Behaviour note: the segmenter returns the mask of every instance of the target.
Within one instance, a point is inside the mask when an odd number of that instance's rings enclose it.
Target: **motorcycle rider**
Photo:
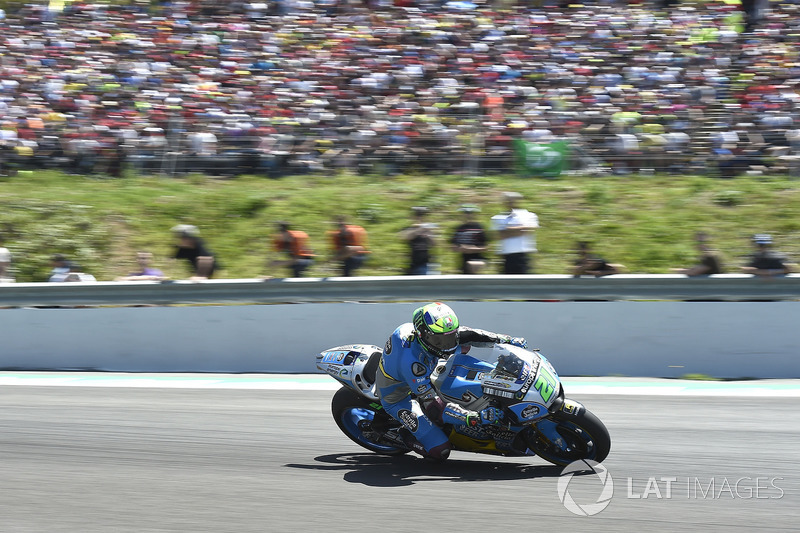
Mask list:
[[[405,431],[401,431],[406,445],[424,457],[439,460],[446,460],[452,447],[441,426],[445,424],[474,426],[483,425],[500,425],[503,415],[500,409],[490,407],[478,412],[469,410],[455,403],[447,403],[439,397],[432,385],[430,377],[440,358],[446,359],[455,354],[465,353],[471,346],[486,347],[502,343],[511,344],[525,348],[528,344],[524,339],[461,326],[455,313],[449,306],[435,301],[413,311],[412,323],[404,323],[397,328],[386,342],[376,376],[378,396],[386,412],[403,424]],[[411,394],[416,395],[416,401],[412,400]]]

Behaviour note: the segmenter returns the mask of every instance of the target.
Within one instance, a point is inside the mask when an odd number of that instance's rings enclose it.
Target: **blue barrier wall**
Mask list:
[[[0,309],[0,369],[93,369],[115,371],[185,372],[314,372],[314,355],[325,348],[355,342],[382,345],[395,326],[408,320],[417,302],[400,303],[306,303],[302,304]],[[446,298],[456,310],[463,324],[529,338],[530,345],[541,349],[562,375],[612,375],[673,377],[699,372],[720,377],[800,378],[800,335],[796,334],[800,318],[800,301],[746,302],[602,301],[473,302]],[[489,354],[488,350],[475,350],[475,355]]]

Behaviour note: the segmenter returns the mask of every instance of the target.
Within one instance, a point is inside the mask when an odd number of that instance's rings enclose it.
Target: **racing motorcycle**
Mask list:
[[[470,426],[445,426],[444,430],[455,450],[507,456],[538,456],[554,464],[563,466],[582,458],[602,462],[610,452],[611,442],[608,431],[602,422],[579,402],[566,398],[559,376],[549,361],[537,350],[532,351],[506,344],[498,344],[492,350],[493,364],[466,354],[453,355],[446,360],[440,359],[431,377],[432,384],[444,401],[457,403],[470,410],[479,411],[488,407],[497,407],[505,414],[502,425]],[[379,346],[354,344],[327,349],[316,356],[316,367],[344,385],[333,395],[331,408],[334,419],[341,431],[357,444],[376,453],[387,455],[401,455],[410,452],[399,432],[403,426],[382,409],[375,385],[375,376],[383,350]]]

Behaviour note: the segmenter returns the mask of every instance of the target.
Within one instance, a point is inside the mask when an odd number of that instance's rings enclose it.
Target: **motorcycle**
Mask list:
[[[457,403],[470,410],[479,411],[488,407],[499,407],[504,414],[503,424],[472,427],[447,425],[443,428],[455,450],[507,456],[538,456],[554,464],[563,466],[577,460],[588,459],[601,463],[610,452],[611,442],[608,431],[602,422],[579,402],[566,398],[559,376],[549,361],[541,353],[506,344],[498,344],[492,349],[494,364],[465,354],[453,355],[446,360],[440,359],[431,377],[433,386],[444,401]],[[386,455],[401,455],[410,452],[399,432],[403,425],[385,412],[377,395],[375,376],[383,349],[374,345],[351,344],[328,349],[316,355],[316,367],[344,385],[333,395],[331,407],[333,418],[341,431],[355,443],[371,451]]]

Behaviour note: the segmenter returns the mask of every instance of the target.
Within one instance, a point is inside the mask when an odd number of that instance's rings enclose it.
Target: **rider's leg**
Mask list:
[[[406,396],[403,400],[392,404],[383,404],[386,411],[394,418],[401,422],[414,438],[415,442],[410,439],[407,445],[423,456],[438,460],[443,460],[448,458],[452,446],[444,432],[441,428],[434,424],[425,416],[417,402]]]

